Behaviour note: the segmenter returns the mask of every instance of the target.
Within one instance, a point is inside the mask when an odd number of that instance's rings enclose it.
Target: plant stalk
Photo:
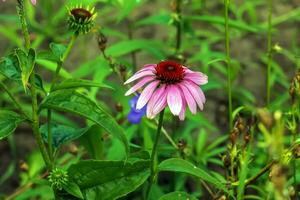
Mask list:
[[[56,83],[59,76],[59,74],[63,64],[70,53],[72,48],[73,48],[75,41],[78,35],[75,32],[72,36],[67,48],[62,58],[57,64],[57,66],[54,77],[52,80],[52,82],[50,88],[50,93],[51,93]],[[52,113],[51,109],[48,109],[47,112],[47,116],[48,134],[48,149],[49,155],[52,161],[54,160],[52,142],[52,136],[51,125]]]
[[[153,185],[156,173],[155,170],[155,160],[157,153],[157,149],[158,143],[161,133],[162,126],[163,124],[164,110],[162,110],[159,117],[159,121],[156,133],[155,141],[153,145],[151,156],[150,167],[150,182],[147,189],[146,198],[147,200],[149,197],[149,196],[152,186]]]
[[[52,169],[52,163],[49,156],[41,135],[39,129],[39,121],[38,110],[37,93],[36,89],[34,72],[33,72],[30,77],[30,87],[32,106],[32,121],[31,123],[34,135],[39,148],[46,166],[49,171]],[[22,31],[25,43],[25,48],[28,53],[29,50],[31,45],[30,42],[30,38],[27,26],[26,18],[25,16],[23,0],[18,0],[18,4],[17,9],[19,17],[21,23]]]
[[[226,59],[225,57],[227,68],[227,82],[228,108],[229,126],[229,131],[231,130],[233,126],[232,111],[232,79],[231,81],[232,75],[231,66],[230,47],[229,26],[229,19],[228,12],[229,8],[230,0],[224,0],[225,10],[224,8],[225,27],[225,47]]]
[[[271,91],[271,79],[272,61],[272,20],[273,4],[273,0],[269,0],[268,2],[269,6],[268,23],[268,56],[267,71],[267,75],[266,86],[267,86],[266,90],[267,90],[266,104],[268,107],[270,103]]]
[[[31,117],[25,112],[21,105],[16,99],[13,95],[9,90],[5,84],[1,81],[0,80],[0,85],[8,95],[13,102],[15,106],[22,114],[27,120],[31,121]]]

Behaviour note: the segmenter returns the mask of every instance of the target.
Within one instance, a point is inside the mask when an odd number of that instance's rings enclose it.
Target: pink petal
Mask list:
[[[128,90],[125,94],[125,96],[127,96],[135,92],[149,82],[153,80],[155,80],[153,76],[148,76],[144,78]]]
[[[179,84],[180,87],[182,91],[182,96],[184,96],[184,98],[187,103],[189,107],[189,108],[193,114],[196,114],[197,110],[197,105],[194,98],[191,94],[189,90],[188,90],[184,84]]]
[[[162,86],[158,88],[153,92],[152,96],[147,105],[147,109],[146,114],[147,112],[147,117],[151,119],[155,117],[155,115],[153,113],[154,107],[158,100],[161,99],[161,98],[165,91],[166,86],[164,85],[162,85]]]
[[[203,110],[203,103],[205,102],[205,98],[203,93],[201,89],[195,84],[192,82],[187,81],[183,81],[182,84],[184,84],[189,91],[191,95],[192,95],[194,99],[197,103],[200,109]]]
[[[36,5],[36,0],[31,0],[32,4],[35,5]]]
[[[182,108],[182,98],[180,90],[178,86],[176,85],[170,85],[168,88],[167,102],[169,107],[171,111],[174,115],[179,115],[180,112]]]
[[[153,114],[154,116],[161,112],[167,105],[167,90],[165,90],[165,91],[161,97],[156,103],[153,107]]]
[[[181,109],[179,116],[179,118],[182,122],[185,118],[186,106],[186,103],[184,99],[183,101],[183,105],[182,110]]]
[[[136,73],[123,84],[127,84],[136,80],[140,78],[146,76],[150,76],[155,74],[151,71],[147,70],[145,71],[139,71]]]
[[[154,81],[152,82],[146,86],[142,93],[141,94],[137,102],[136,109],[140,110],[141,109],[145,106],[151,97],[154,91],[160,82],[161,81]]]
[[[185,77],[184,78],[188,80],[193,82],[198,85],[203,85],[207,83],[208,81],[208,77],[204,74],[200,72],[192,72],[190,73],[185,73]]]

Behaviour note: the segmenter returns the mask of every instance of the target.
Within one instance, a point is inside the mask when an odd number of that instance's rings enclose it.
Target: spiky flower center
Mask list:
[[[164,83],[170,84],[180,82],[184,77],[184,69],[181,64],[179,64],[174,61],[160,61],[162,62],[158,63],[156,67],[155,67],[157,79]]]
[[[73,15],[76,20],[80,20],[80,19],[84,21],[87,20],[89,20],[92,16],[93,14],[89,11],[83,8],[75,8],[71,10],[71,14]]]

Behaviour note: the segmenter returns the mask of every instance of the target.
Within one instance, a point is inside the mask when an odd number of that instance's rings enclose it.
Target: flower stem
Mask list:
[[[269,6],[268,23],[268,57],[267,70],[266,87],[267,93],[266,100],[266,104],[268,107],[270,103],[271,89],[271,77],[272,59],[272,16],[273,8],[272,10],[273,4],[273,0],[269,0],[268,2]]]
[[[225,7],[224,11],[225,25],[225,46],[226,56],[227,74],[227,83],[228,101],[228,108],[229,122],[229,126],[230,130],[231,130],[233,126],[232,111],[232,82],[231,78],[232,74],[231,70],[231,66],[230,47],[229,28],[229,19],[228,12],[229,8],[230,0],[224,0]]]
[[[154,142],[151,155],[150,168],[150,182],[147,189],[147,194],[146,192],[147,197],[146,199],[150,198],[149,197],[150,192],[155,178],[156,173],[155,172],[155,158],[156,158],[158,142],[161,134],[162,125],[163,125],[164,110],[160,112],[159,121],[156,133],[155,141]]]
[[[25,112],[20,104],[9,90],[5,84],[1,81],[0,80],[0,85],[8,95],[11,99],[16,107],[24,116],[27,120],[31,121],[31,117],[29,117],[29,115]]]
[[[50,93],[51,93],[56,83],[59,76],[59,74],[63,64],[70,53],[72,48],[73,48],[75,41],[78,35],[75,32],[72,36],[67,48],[62,58],[57,64],[57,66],[54,77],[52,80],[52,82],[50,88]],[[47,112],[47,116],[48,134],[48,149],[49,155],[52,161],[53,161],[53,153],[52,140],[51,121],[52,117],[52,113],[51,109],[48,109]]]
[[[52,163],[49,156],[41,135],[39,129],[39,121],[38,110],[37,93],[36,89],[34,72],[33,72],[30,77],[30,86],[32,109],[32,121],[31,123],[34,135],[44,161],[49,171],[52,169]],[[25,16],[23,0],[18,0],[18,4],[17,9],[19,17],[21,23],[22,31],[25,42],[25,48],[28,53],[29,50],[31,45],[30,44],[30,39]]]

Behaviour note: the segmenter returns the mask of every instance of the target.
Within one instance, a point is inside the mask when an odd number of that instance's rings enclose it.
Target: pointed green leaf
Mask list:
[[[61,44],[51,43],[50,46],[50,48],[56,60],[57,61],[61,61],[67,48],[65,45]]]
[[[70,194],[80,199],[84,199],[83,195],[79,187],[76,183],[70,182],[67,183],[69,184],[63,185],[63,189],[69,193]]]
[[[24,121],[24,118],[23,118],[18,114],[14,112],[6,110],[1,110],[0,113],[0,140],[4,139],[5,138],[15,131],[15,130],[19,124],[23,121]]]
[[[90,129],[88,128],[76,128],[65,125],[60,125],[55,123],[51,123],[52,145],[56,148],[63,144],[67,143],[80,137]],[[45,142],[49,141],[48,140],[48,124],[45,124],[40,127],[40,131]]]
[[[52,90],[53,91],[65,89],[69,89],[83,87],[96,87],[109,89],[113,89],[113,88],[102,83],[97,83],[89,80],[77,79],[73,78],[71,79],[67,79],[60,83],[56,84],[55,85]]]
[[[34,49],[30,49],[28,53],[28,55],[22,50],[20,49],[16,49],[16,54],[18,58],[19,62],[19,65],[21,69],[21,76],[24,89],[26,90],[28,84],[29,78],[33,70],[35,62],[35,53]]]
[[[159,169],[159,171],[165,171],[180,172],[189,174],[197,177],[214,185],[218,188],[228,193],[228,191],[226,188],[226,183],[222,183],[217,179],[202,169],[201,169],[197,167],[191,163],[185,160],[177,158],[171,158],[160,163],[158,167]]]
[[[82,161],[78,163],[73,165],[68,169],[68,173],[70,180],[76,183],[80,188],[82,192],[85,199],[94,199],[109,200],[116,199],[120,197],[124,196],[133,191],[134,191],[142,184],[146,181],[150,174],[149,166],[150,162],[149,161],[141,160],[133,163],[120,161],[98,161],[91,160],[87,161]]]
[[[119,139],[124,145],[125,149],[128,154],[129,150],[129,145],[123,129],[118,124],[114,119],[114,118],[107,113],[98,105],[90,99],[85,95],[79,93],[74,90],[58,90],[51,93],[44,100],[41,105],[40,109],[45,108],[49,108],[55,110],[68,112],[76,114],[81,116],[94,122],[105,129],[109,133],[113,135]]]

